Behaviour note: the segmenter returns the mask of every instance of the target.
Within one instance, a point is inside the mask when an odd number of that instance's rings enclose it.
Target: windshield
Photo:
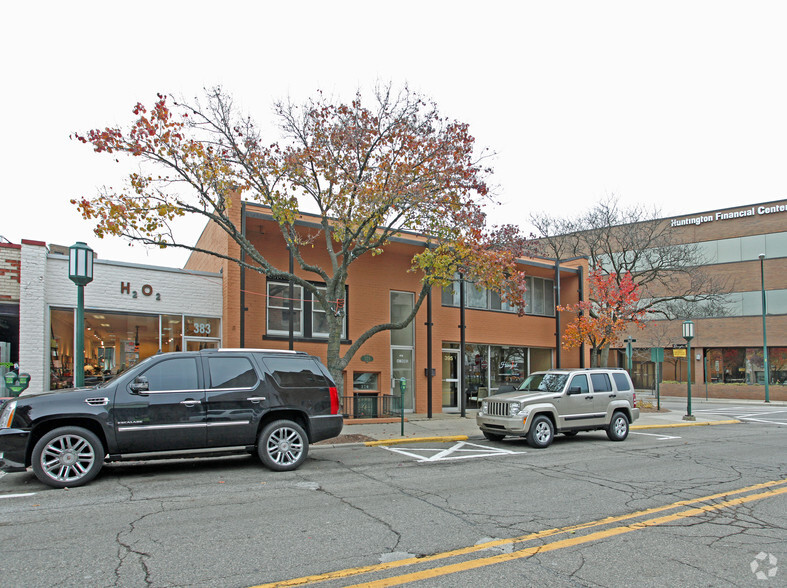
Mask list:
[[[566,374],[544,373],[536,373],[529,376],[517,390],[524,391],[562,392],[568,377]]]

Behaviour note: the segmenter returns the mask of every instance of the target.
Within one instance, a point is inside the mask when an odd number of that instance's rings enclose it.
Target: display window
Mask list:
[[[86,386],[96,385],[110,378],[142,360],[159,352],[179,351],[193,348],[192,341],[198,341],[197,349],[219,346],[220,319],[211,317],[197,317],[177,315],[139,314],[101,311],[85,311],[84,337],[85,349],[84,367],[85,373],[84,381]],[[50,313],[51,348],[50,375],[50,389],[73,387],[75,309],[51,308]]]

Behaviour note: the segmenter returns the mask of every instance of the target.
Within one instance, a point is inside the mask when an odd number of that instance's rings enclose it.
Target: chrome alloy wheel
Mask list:
[[[40,465],[46,475],[59,482],[70,483],[77,482],[89,472],[95,463],[96,457],[93,447],[86,439],[78,435],[64,434],[51,439],[43,449],[40,458]]]
[[[619,415],[614,421],[613,425],[614,431],[616,437],[623,437],[627,432],[627,422],[624,416]]]
[[[281,466],[290,466],[298,462],[304,450],[304,441],[302,437],[295,429],[283,426],[273,431],[268,438],[266,447],[268,455],[273,462]]]
[[[535,437],[539,443],[546,443],[551,439],[552,431],[548,423],[542,421],[535,424]]]

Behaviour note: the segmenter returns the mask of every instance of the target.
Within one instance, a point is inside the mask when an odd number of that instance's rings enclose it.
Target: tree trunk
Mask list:
[[[605,346],[600,349],[600,366],[596,367],[609,367],[609,350],[610,352],[609,346]]]

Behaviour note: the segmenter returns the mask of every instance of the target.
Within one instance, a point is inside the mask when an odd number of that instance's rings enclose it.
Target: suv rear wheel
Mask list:
[[[540,415],[535,417],[531,424],[530,428],[527,434],[527,440],[528,444],[535,448],[545,448],[550,445],[554,437],[554,427],[551,420],[546,415]]]
[[[95,434],[88,430],[80,427],[60,427],[49,432],[39,439],[32,452],[32,467],[35,475],[43,483],[56,488],[75,487],[83,485],[95,478],[104,463],[105,451],[101,442]]]
[[[270,423],[263,428],[258,440],[258,455],[265,466],[274,471],[285,471],[297,469],[306,459],[308,452],[308,438],[302,427],[293,421],[285,420],[278,420]]]
[[[629,421],[626,415],[622,412],[619,411],[614,413],[611,422],[607,429],[607,435],[610,440],[615,441],[622,441],[626,439],[629,431]]]

